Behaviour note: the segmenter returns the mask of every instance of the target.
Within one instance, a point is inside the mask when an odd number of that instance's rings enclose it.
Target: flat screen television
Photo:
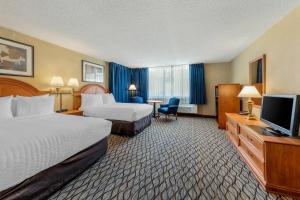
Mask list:
[[[260,119],[268,125],[269,125],[271,129],[266,129],[268,132],[292,136],[298,136],[299,126],[299,95],[264,95],[262,100],[262,104],[261,113]]]

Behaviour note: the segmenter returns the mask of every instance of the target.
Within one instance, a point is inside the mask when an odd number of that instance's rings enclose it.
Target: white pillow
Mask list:
[[[55,112],[54,111],[55,100],[54,96],[44,95],[43,96],[39,96],[27,97],[18,96],[15,98],[16,108],[16,116],[18,117],[22,116],[41,115],[51,114]]]
[[[102,105],[103,105],[103,101],[102,96],[101,94],[81,94],[81,108],[92,107],[98,107]]]
[[[109,93],[111,94],[103,94],[102,96],[103,100],[103,104],[112,104],[116,103],[115,99],[113,95],[114,94]]]
[[[0,119],[3,119],[12,118],[13,116],[11,108],[12,102],[12,96],[7,96],[9,97],[0,97]]]

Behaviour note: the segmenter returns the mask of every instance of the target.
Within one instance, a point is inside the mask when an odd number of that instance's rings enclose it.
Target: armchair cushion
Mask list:
[[[161,107],[163,108],[159,108],[158,111],[159,112],[165,114],[169,114],[169,111],[168,107]]]

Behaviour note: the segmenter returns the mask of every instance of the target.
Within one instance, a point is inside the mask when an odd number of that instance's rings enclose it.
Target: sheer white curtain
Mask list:
[[[189,65],[178,65],[174,66],[155,67],[149,68],[149,99],[159,99],[167,102],[170,97],[176,97],[180,98],[180,104],[189,104]]]

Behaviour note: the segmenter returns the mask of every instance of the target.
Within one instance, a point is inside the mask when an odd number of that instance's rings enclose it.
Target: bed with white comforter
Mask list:
[[[153,110],[153,106],[152,105],[144,104],[122,103],[113,103],[109,104],[104,104],[94,107],[96,106],[87,106],[79,108],[83,111],[84,115],[85,116],[102,118],[110,120],[119,120],[131,122],[137,121],[151,114]]]
[[[0,191],[4,190],[15,185],[36,174],[50,167],[59,163],[105,138],[110,134],[111,128],[111,122],[98,118],[89,118],[67,115],[57,114],[53,114],[29,116],[25,117],[17,117],[9,119],[0,119]]]

